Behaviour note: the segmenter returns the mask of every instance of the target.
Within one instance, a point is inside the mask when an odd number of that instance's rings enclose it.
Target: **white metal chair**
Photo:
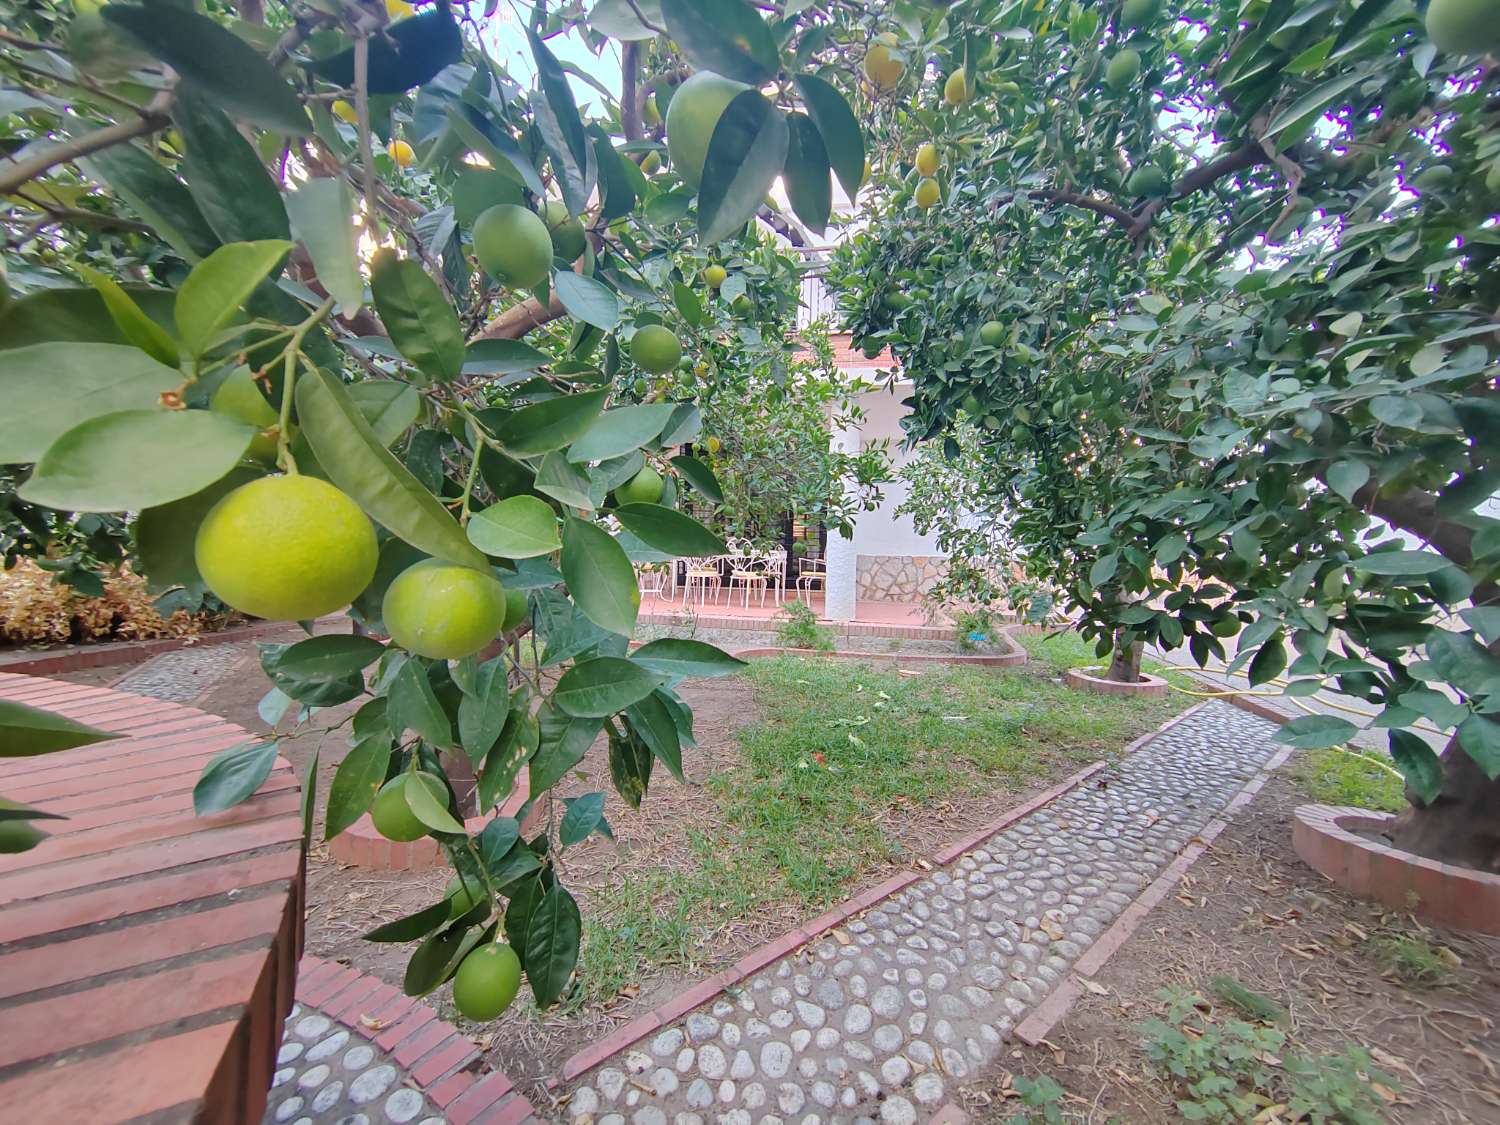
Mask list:
[[[650,595],[656,598],[662,598],[665,594],[670,598],[670,592],[667,588],[667,567],[662,564],[635,564],[635,570],[638,587],[642,595]]]
[[[716,604],[722,581],[717,557],[689,557],[683,559],[684,567],[683,603],[685,608],[696,588],[700,606],[706,604],[708,594],[711,588]]]
[[[803,560],[800,565],[796,585],[798,599],[810,605],[810,596],[814,586],[826,593],[826,584],[827,576],[826,565],[823,560]]]

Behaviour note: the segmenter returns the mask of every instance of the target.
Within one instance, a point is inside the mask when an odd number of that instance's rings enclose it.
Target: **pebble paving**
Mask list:
[[[1275,752],[1273,724],[1214,701],[1159,735],[1130,757],[986,840],[984,844],[821,939],[767,967],[739,988],[614,1058],[576,1084],[566,1109],[577,1125],[820,1125],[824,1121],[871,1125],[910,1125],[933,1116],[960,1083],[993,1059],[1008,1032],[1062,980],[1075,960]]]
[[[372,1042],[311,1008],[296,1004],[287,1019],[263,1123],[273,1125],[447,1125],[447,1118],[437,1113],[421,1092],[404,1084],[405,1072],[391,1056]]]
[[[161,654],[147,661],[111,686],[116,690],[182,703],[190,703],[229,674],[247,653],[248,646],[230,643],[185,648]]]

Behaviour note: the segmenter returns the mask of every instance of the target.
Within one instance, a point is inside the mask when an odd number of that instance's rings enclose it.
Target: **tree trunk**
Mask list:
[[[1413,806],[1398,816],[1390,828],[1390,838],[1398,848],[1424,857],[1492,873],[1500,873],[1500,779],[1490,780],[1470,755],[1461,748],[1455,734],[1440,758],[1443,769],[1443,788],[1431,804],[1424,807]]]
[[[1141,679],[1140,668],[1143,646],[1142,642],[1124,643],[1124,630],[1118,630],[1116,636],[1110,665],[1107,675],[1107,679],[1114,682],[1135,683]]]

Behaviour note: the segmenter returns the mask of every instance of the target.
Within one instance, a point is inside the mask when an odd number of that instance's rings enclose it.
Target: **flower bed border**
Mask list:
[[[1308,865],[1350,893],[1414,915],[1425,922],[1500,936],[1500,875],[1433,860],[1357,835],[1361,832],[1383,832],[1395,816],[1352,807],[1306,804],[1295,809],[1292,834],[1295,850]]]
[[[1064,673],[1064,681],[1069,687],[1097,694],[1148,697],[1163,697],[1169,692],[1170,684],[1165,679],[1143,671],[1140,675],[1141,679],[1133,683],[1114,681],[1090,674],[1091,668],[1071,668]]]

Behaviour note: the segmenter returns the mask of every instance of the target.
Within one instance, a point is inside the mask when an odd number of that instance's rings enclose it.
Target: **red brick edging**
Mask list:
[[[733,966],[705,980],[638,1017],[566,1060],[550,1087],[572,1080],[657,1030],[673,1022],[772,963],[927,876],[928,870],[906,870],[838,905],[818,917],[745,955]],[[1106,767],[1107,762],[1096,762],[1011,809],[971,834],[945,847],[931,858],[935,866],[946,865],[1006,827],[1076,787]]]
[[[1082,668],[1071,668],[1064,673],[1064,681],[1069,687],[1098,694],[1155,697],[1166,696],[1170,686],[1165,679],[1143,671],[1139,673],[1140,679],[1135,682],[1112,681],[1106,678],[1089,674],[1090,670]]]
[[[536,1117],[533,1107],[503,1072],[483,1069],[482,1055],[477,1046],[420,1000],[355,969],[305,954],[300,965],[295,1000],[374,1042],[406,1070],[410,1079],[443,1113],[451,1125],[513,1125]]]
[[[0,654],[0,672],[33,675],[55,675],[97,667],[111,666],[186,648],[246,641],[285,632],[295,626],[285,622],[259,622],[191,636],[62,646],[50,649],[22,650]]]
[[[1079,978],[1095,976],[1107,962],[1135,933],[1155,906],[1160,903],[1228,825],[1233,815],[1249,803],[1293,752],[1293,747],[1284,747],[1263,764],[1241,790],[1122,912],[1111,925],[1076,961],[1070,973],[1014,1031],[1015,1036],[1028,1045],[1039,1044],[1065,1016],[1085,989]],[[1207,705],[1199,704],[1173,719],[1148,738],[1154,737]]]
[[[989,667],[1017,666],[1027,662],[1028,654],[1011,636],[1002,632],[995,635],[1005,641],[1008,651],[998,654],[867,652],[852,650],[818,650],[801,648],[771,647],[748,648],[736,650],[733,655],[742,659],[788,655],[825,658],[863,662],[881,662],[907,664],[941,664]]]
[[[1298,807],[1294,812],[1293,841],[1297,853],[1307,864],[1354,895],[1374,899],[1395,910],[1412,912],[1423,921],[1500,936],[1500,875],[1436,861],[1365,838],[1359,832],[1381,833],[1395,817],[1358,808],[1310,804]]]
[[[352,825],[327,842],[330,858],[344,865],[374,870],[397,871],[422,871],[438,868],[447,862],[436,839],[429,835],[410,842],[392,841],[380,835],[375,828],[369,814],[365,813]],[[524,805],[529,793],[529,768],[518,774],[512,793],[494,812],[494,816],[513,816]],[[481,816],[465,818],[465,827],[470,834],[480,833],[493,817],[488,813]]]

